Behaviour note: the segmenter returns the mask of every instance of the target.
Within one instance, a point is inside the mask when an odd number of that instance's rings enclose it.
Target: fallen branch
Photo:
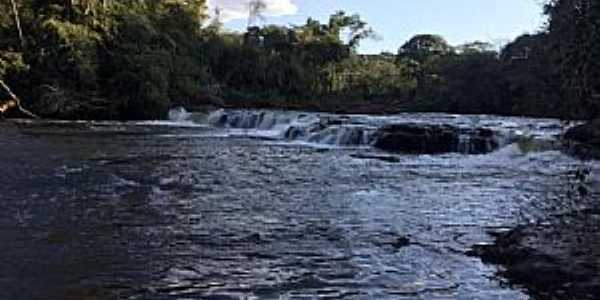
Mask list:
[[[13,93],[12,91],[4,81],[0,79],[0,85],[9,95],[12,99],[4,103],[5,104],[0,104],[0,114],[4,114],[4,112],[12,108],[13,107],[15,107],[24,114],[30,117],[35,119],[39,119],[40,117],[33,113],[23,107],[22,107],[20,98]]]

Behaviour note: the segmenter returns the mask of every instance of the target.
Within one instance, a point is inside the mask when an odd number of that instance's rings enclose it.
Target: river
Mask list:
[[[0,299],[288,299],[529,299],[525,289],[509,285],[497,273],[498,269],[465,254],[473,245],[492,242],[489,232],[532,221],[556,208],[572,189],[571,174],[582,168],[591,170],[593,176],[600,174],[600,168],[596,162],[584,162],[563,154],[555,144],[565,125],[556,120],[433,114],[408,114],[392,116],[340,116],[309,113],[266,111],[218,111],[208,116],[173,110],[170,121],[122,122],[13,121],[0,126]],[[372,148],[373,132],[383,125],[406,122],[417,124],[448,124],[462,128],[478,126],[494,130],[499,147],[488,153],[475,155],[464,152],[429,155],[388,153]],[[329,121],[317,131],[308,128],[325,119]]]

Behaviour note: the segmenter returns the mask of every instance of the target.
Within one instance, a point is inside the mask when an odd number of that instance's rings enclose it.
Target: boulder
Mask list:
[[[406,123],[407,124],[395,124],[382,127],[375,134],[375,147],[384,151],[415,154],[437,154],[455,152],[459,152],[469,154],[483,154],[496,150],[499,145],[495,138],[493,130],[484,128],[464,129],[448,125],[439,125]]]
[[[467,148],[469,149],[459,149],[459,153],[460,152],[471,154],[483,154],[488,153],[497,149],[500,145],[495,137],[495,133],[490,129],[484,128],[475,128],[462,133],[462,135],[468,137],[466,143],[468,143]]]
[[[470,256],[478,257],[485,263],[504,266],[499,269],[499,274],[508,279],[511,284],[517,284],[526,287],[530,295],[535,299],[597,299],[597,292],[600,288],[600,276],[598,271],[599,251],[597,226],[590,227],[589,220],[579,213],[575,216],[561,216],[545,224],[533,223],[518,226],[506,232],[489,232],[496,240],[491,244],[474,245],[466,254]]]
[[[600,147],[600,120],[588,123],[581,125],[576,126],[571,128],[565,133],[563,138],[568,141],[572,141],[590,145],[596,147]]]
[[[385,151],[418,154],[430,154],[454,152],[459,142],[459,131],[454,127],[443,125],[400,124],[395,124],[382,127],[375,134],[376,138],[375,147]]]
[[[563,136],[563,150],[568,154],[584,159],[600,159],[600,120],[595,120],[597,121],[590,122],[570,128]]]

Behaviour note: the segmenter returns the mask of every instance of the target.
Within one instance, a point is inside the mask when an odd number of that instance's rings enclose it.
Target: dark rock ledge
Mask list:
[[[374,147],[385,151],[392,152],[418,154],[436,154],[456,152],[468,154],[483,154],[491,152],[498,149],[499,145],[495,134],[492,130],[485,128],[466,129],[448,125],[416,124],[409,123],[407,124],[395,124],[384,126],[376,131]]]
[[[600,295],[600,211],[586,210],[571,216],[563,216],[552,224],[534,224],[517,227],[507,232],[497,233],[492,233],[496,238],[495,244],[487,245],[477,245],[467,254],[481,258],[483,262],[501,266],[500,275],[508,279],[511,284],[519,285],[525,287],[534,299],[598,299]]]
[[[573,127],[564,134],[563,139],[564,151],[568,154],[584,159],[600,159],[600,120],[597,120]]]

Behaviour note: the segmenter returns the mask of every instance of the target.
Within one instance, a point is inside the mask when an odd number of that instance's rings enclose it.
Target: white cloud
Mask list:
[[[237,19],[245,19],[248,17],[249,3],[250,0],[209,0],[209,9],[213,15],[216,8],[220,9],[222,22],[226,22]],[[263,14],[269,17],[275,17],[287,15],[293,15],[297,13],[298,9],[296,5],[291,2],[291,0],[264,0],[266,8]]]

